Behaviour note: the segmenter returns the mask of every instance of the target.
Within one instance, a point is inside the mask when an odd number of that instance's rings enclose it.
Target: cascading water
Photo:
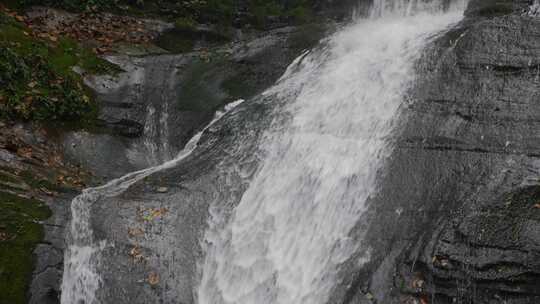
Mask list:
[[[375,0],[369,18],[360,20],[329,38],[326,48],[306,54],[295,62],[276,86],[264,94],[273,94],[278,101],[273,127],[266,134],[261,147],[265,156],[254,179],[231,215],[216,201],[210,209],[212,217],[202,245],[205,251],[205,258],[200,264],[200,284],[196,292],[199,304],[262,304],[273,303],[294,304],[307,303],[311,304],[326,303],[332,289],[337,283],[339,266],[353,254],[363,250],[365,260],[369,259],[369,248],[359,248],[359,240],[352,241],[349,234],[366,208],[366,200],[376,192],[376,177],[391,149],[401,107],[405,102],[407,90],[414,81],[414,63],[419,57],[424,46],[438,33],[462,18],[465,1],[423,0]]]
[[[90,224],[90,211],[93,204],[102,198],[117,196],[137,182],[154,173],[173,167],[188,156],[196,147],[204,131],[220,119],[229,111],[243,101],[239,100],[226,106],[224,112],[217,112],[214,118],[203,130],[198,133],[187,143],[185,147],[175,158],[160,165],[128,174],[112,181],[101,187],[87,189],[73,200],[71,207],[72,216],[69,239],[69,245],[65,253],[61,303],[66,304],[82,303],[91,304],[100,302],[96,299],[96,291],[100,288],[101,280],[96,269],[100,259],[99,252],[106,246],[105,242],[95,242]]]
[[[131,80],[134,92],[125,96],[128,99],[135,99],[136,101],[146,105],[145,123],[140,141],[135,141],[128,151],[128,157],[133,164],[140,166],[156,166],[166,161],[171,159],[174,155],[169,144],[169,107],[179,99],[178,95],[178,91],[175,87],[178,83],[178,78],[176,75],[178,71],[175,65],[180,59],[173,56],[161,56],[159,60],[155,60],[142,58],[136,58],[127,60],[123,57],[121,62],[125,65],[129,65],[133,76]],[[118,58],[109,57],[110,60],[118,63]],[[165,77],[156,77],[152,78],[155,74],[159,74]]]
[[[540,0],[534,0],[530,6],[529,7],[528,15],[537,17],[538,16],[540,15]]]
[[[325,47],[305,54],[295,61],[279,82],[265,93],[276,100],[273,126],[262,140],[261,147],[265,156],[254,179],[231,215],[216,201],[210,209],[211,217],[202,246],[206,255],[199,265],[200,283],[195,293],[199,304],[275,304],[325,303],[338,280],[339,266],[354,253],[363,252],[365,262],[369,257],[369,248],[359,248],[359,241],[350,239],[349,234],[366,208],[366,200],[377,191],[376,177],[392,147],[392,137],[396,132],[406,92],[414,80],[414,64],[426,44],[438,33],[461,18],[464,3],[450,0],[375,0],[369,18],[358,21],[328,39]],[[128,174],[101,187],[88,189],[73,200],[69,244],[66,252],[61,302],[65,304],[83,303],[88,304],[99,303],[96,295],[102,281],[97,271],[100,261],[100,251],[108,244],[95,242],[90,224],[90,211],[93,204],[102,198],[116,196],[145,177],[178,164],[196,148],[201,132],[194,137],[176,158],[158,166]],[[167,138],[169,130],[162,128],[152,134]],[[150,119],[167,125],[166,108],[164,116]],[[169,151],[164,140],[163,151]],[[221,117],[221,112],[210,125]]]

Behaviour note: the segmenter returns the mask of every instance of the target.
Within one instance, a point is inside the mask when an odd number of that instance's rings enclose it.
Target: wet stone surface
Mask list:
[[[418,66],[418,83],[411,92],[411,102],[406,111],[407,118],[395,150],[381,178],[381,191],[373,200],[366,216],[368,236],[365,246],[370,248],[372,262],[362,269],[345,269],[345,289],[336,288],[336,297],[344,293],[349,303],[373,303],[365,298],[366,293],[374,295],[378,303],[535,303],[539,301],[540,280],[537,260],[540,240],[538,199],[540,142],[540,122],[538,103],[539,87],[537,72],[540,53],[537,48],[540,20],[527,15],[528,1],[472,1],[466,14],[468,18],[428,48]]]
[[[417,66],[417,84],[410,92],[410,103],[405,110],[406,117],[394,151],[380,176],[380,193],[370,199],[369,208],[350,236],[354,239],[367,232],[360,252],[343,265],[340,284],[336,286],[330,303],[440,303],[519,304],[539,302],[540,283],[538,259],[540,255],[540,175],[540,122],[538,70],[540,63],[540,20],[527,15],[528,1],[472,1],[465,20],[432,43]],[[120,196],[100,201],[93,207],[91,218],[97,240],[107,240],[108,244],[102,254],[103,288],[98,293],[98,298],[114,302],[153,302],[156,298],[190,304],[194,301],[193,285],[197,280],[196,263],[202,256],[200,241],[207,225],[208,207],[218,200],[225,210],[231,210],[238,202],[257,167],[259,158],[257,144],[262,131],[269,123],[271,101],[261,97],[248,101],[203,136],[199,149],[177,167],[158,173],[136,184]],[[292,50],[286,43],[291,34],[283,29],[234,49],[233,56],[222,62],[201,60],[201,55],[167,55],[133,60],[144,67],[144,84],[127,81],[118,86],[117,91],[104,90],[100,98],[111,101],[102,111],[102,120],[109,126],[127,121],[136,128],[122,129],[123,136],[111,136],[110,151],[100,148],[96,155],[81,155],[81,150],[69,151],[74,159],[85,160],[104,176],[117,176],[140,166],[116,151],[127,151],[132,143],[144,137],[149,100],[160,98],[154,82],[163,83],[170,79],[151,71],[156,66],[180,72],[176,84],[207,82],[195,91],[212,102],[204,105],[191,103],[189,90],[175,91],[180,121],[171,121],[172,151],[178,151],[194,131],[210,119],[215,107],[240,96],[246,80],[254,95],[274,81],[300,48]],[[137,90],[147,97],[140,100],[134,98],[118,103],[116,96],[128,96]],[[75,145],[84,148],[97,141],[79,134],[83,139]],[[368,251],[371,260],[359,268],[357,263]],[[112,161],[100,168],[99,159]],[[68,148],[75,141],[67,137]]]

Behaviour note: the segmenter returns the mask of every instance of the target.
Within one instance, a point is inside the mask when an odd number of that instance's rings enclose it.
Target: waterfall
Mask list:
[[[327,302],[332,290],[339,282],[340,266],[354,255],[359,257],[358,266],[370,260],[370,249],[361,247],[361,239],[352,239],[350,234],[366,210],[369,198],[377,193],[377,177],[392,150],[393,140],[399,131],[401,109],[407,102],[407,91],[414,82],[414,65],[426,44],[463,16],[464,0],[375,0],[369,17],[356,21],[325,40],[321,47],[305,53],[292,63],[282,78],[264,94],[274,101],[273,123],[261,140],[259,147],[264,156],[250,185],[232,212],[217,201],[211,204],[207,230],[200,243],[205,255],[198,264],[199,282],[194,293],[199,304],[315,304]],[[218,113],[210,124],[193,138],[175,158],[162,164],[125,175],[100,187],[87,189],[71,202],[72,217],[64,263],[61,303],[66,304],[84,303],[91,304],[100,303],[96,295],[102,284],[98,271],[101,251],[108,245],[105,241],[97,242],[94,237],[90,218],[92,205],[104,198],[117,196],[142,179],[152,174],[175,166],[193,152],[203,132],[239,102]],[[145,146],[153,160],[159,163],[158,150],[169,151],[167,122],[169,113],[166,104],[158,118],[153,107],[148,109],[147,120],[155,124],[147,126],[146,133],[162,139],[161,146]]]
[[[96,291],[100,288],[101,280],[97,270],[100,260],[99,252],[107,245],[104,241],[95,243],[90,221],[90,211],[93,204],[103,198],[117,196],[137,182],[152,174],[175,166],[194,151],[204,131],[214,124],[228,112],[243,101],[239,100],[226,106],[224,110],[216,113],[214,118],[204,129],[199,132],[187,143],[185,147],[175,158],[160,165],[135,172],[130,173],[120,178],[114,180],[100,187],[85,189],[82,194],[73,199],[71,206],[72,217],[68,239],[68,244],[64,259],[64,271],[62,283],[62,289],[61,304],[76,304],[80,303],[89,304],[99,303],[96,297]]]
[[[529,7],[528,14],[529,16],[538,17],[540,14],[540,0],[534,0],[530,6]]]
[[[366,202],[377,190],[377,176],[392,149],[392,138],[399,130],[400,109],[407,101],[407,91],[414,82],[414,65],[425,45],[441,32],[462,18],[465,3],[461,1],[391,0],[375,0],[369,18],[359,20],[330,37],[320,49],[305,54],[295,61],[279,82],[264,94],[273,95],[276,101],[273,125],[263,138],[261,146],[265,156],[251,184],[232,213],[224,210],[219,201],[213,203],[207,231],[201,244],[205,255],[199,266],[200,282],[196,292],[199,304],[315,304],[328,302],[332,288],[339,282],[338,274],[340,265],[355,253],[363,253],[359,265],[369,260],[369,248],[360,248],[360,240],[352,240],[349,235],[366,209]]]

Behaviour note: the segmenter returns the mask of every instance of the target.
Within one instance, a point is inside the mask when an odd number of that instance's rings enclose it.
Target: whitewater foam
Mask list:
[[[205,258],[200,264],[200,284],[196,291],[199,304],[311,304],[326,303],[331,290],[337,283],[339,266],[355,253],[363,253],[362,263],[369,260],[369,248],[360,248],[358,240],[353,240],[348,236],[366,209],[366,202],[377,190],[377,175],[392,150],[392,138],[396,134],[402,106],[406,101],[407,91],[414,82],[414,65],[426,45],[438,34],[463,17],[464,2],[432,1],[388,1],[376,0],[369,18],[359,20],[329,38],[320,49],[304,54],[295,61],[277,84],[266,92],[276,100],[276,110],[273,127],[265,133],[261,148],[265,156],[254,179],[231,215],[221,208],[219,201],[214,203],[210,211],[209,227],[201,244],[205,252]]]

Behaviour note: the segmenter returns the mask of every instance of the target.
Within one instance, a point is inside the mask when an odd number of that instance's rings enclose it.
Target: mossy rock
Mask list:
[[[34,248],[43,238],[43,228],[40,222],[47,219],[51,216],[51,212],[47,206],[42,202],[32,199],[28,199],[4,192],[0,192],[0,304],[13,304],[26,303],[27,299],[27,292],[32,274],[34,261],[33,252]]]
[[[164,32],[157,38],[155,42],[157,46],[172,53],[185,53],[193,51],[196,45],[209,48],[224,44],[230,41],[232,36],[231,31],[223,30],[219,32],[215,29],[204,29],[195,27],[181,26]]]
[[[98,57],[94,53],[68,38],[60,38],[57,42],[46,41],[32,37],[25,25],[0,12],[0,118],[7,119],[15,119],[49,121],[75,121],[82,123],[93,121],[97,114],[97,105],[93,100],[91,91],[83,85],[82,77],[73,70],[76,65],[91,74],[113,74],[119,72],[118,67]]]
[[[219,87],[214,84],[219,84],[219,80],[221,73],[215,70],[219,71],[223,68],[224,62],[222,58],[214,58],[209,62],[202,60],[198,60],[187,67],[185,73],[180,90],[181,96],[177,104],[177,108],[179,111],[202,112],[212,112],[223,104],[225,96]]]

